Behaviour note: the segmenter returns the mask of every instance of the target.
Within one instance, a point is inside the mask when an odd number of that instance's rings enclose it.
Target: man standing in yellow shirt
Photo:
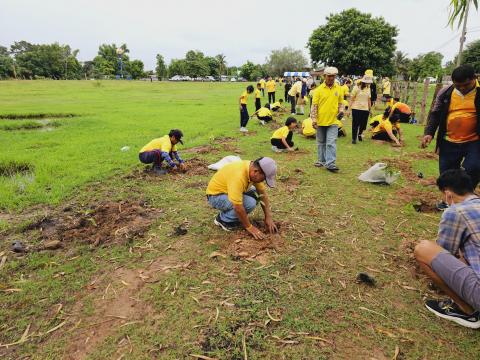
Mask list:
[[[318,153],[318,159],[314,166],[320,167],[324,167],[329,171],[338,173],[339,169],[336,165],[336,142],[338,135],[338,126],[335,122],[343,117],[343,91],[340,85],[335,82],[338,71],[336,67],[326,67],[324,71],[324,81],[321,85],[317,87],[313,95],[311,112],[312,124],[316,130],[316,134]]]
[[[264,78],[262,78],[257,82],[260,83],[260,89],[262,93],[262,97],[266,96],[265,95],[265,83],[266,83]]]
[[[480,91],[474,69],[471,65],[466,64],[458,67],[452,72],[453,85],[440,90],[430,112],[422,143],[422,148],[429,145],[438,129],[436,149],[439,153],[439,170],[441,174],[450,169],[457,169],[463,167],[471,178],[475,189],[480,180]]]
[[[264,239],[264,234],[250,222],[248,215],[256,208],[258,198],[265,215],[265,226],[270,233],[276,232],[277,228],[273,221],[268,197],[265,189],[264,180],[269,187],[274,187],[277,167],[275,161],[268,157],[262,157],[254,161],[244,160],[237,161],[226,165],[222,168],[211,178],[206,191],[208,203],[214,208],[221,211],[214,220],[214,224],[226,231],[230,231],[241,226],[256,239]]]
[[[268,96],[268,102],[270,103],[274,103],[275,101],[276,82],[269,75],[268,80],[265,85],[267,90]]]
[[[386,101],[388,101],[391,96],[390,94],[391,90],[391,83],[388,77],[385,77],[382,81],[382,101],[385,105]]]

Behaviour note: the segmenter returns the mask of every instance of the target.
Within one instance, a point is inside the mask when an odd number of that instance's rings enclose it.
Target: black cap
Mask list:
[[[177,129],[172,129],[174,130],[170,130],[169,135],[171,138],[172,136],[175,137],[183,146],[183,141],[181,139],[183,136],[183,134],[181,130]]]

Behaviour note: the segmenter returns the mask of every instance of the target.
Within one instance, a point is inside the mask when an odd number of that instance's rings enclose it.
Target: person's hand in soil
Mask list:
[[[247,232],[249,232],[251,236],[252,235],[254,239],[259,240],[260,240],[264,239],[265,235],[257,228],[254,226],[252,225],[248,228],[246,228]]]
[[[291,147],[290,148],[289,146],[288,151],[291,152],[295,151],[295,149]]]
[[[266,228],[269,232],[270,233],[274,233],[278,232],[278,228],[277,227],[271,218],[265,218],[265,224]]]
[[[178,171],[177,172],[178,168],[176,165],[175,167],[172,167],[168,169],[169,173],[174,174],[176,174]]]
[[[422,139],[421,146],[422,148],[426,148],[431,142],[433,138],[431,135],[425,135]]]
[[[187,170],[187,166],[186,168],[185,162],[184,164],[183,162],[179,164],[180,171],[181,170],[184,174]]]

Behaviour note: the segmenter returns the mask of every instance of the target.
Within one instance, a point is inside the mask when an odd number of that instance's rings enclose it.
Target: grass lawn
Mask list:
[[[287,154],[272,154],[269,140],[272,129],[251,119],[248,136],[239,134],[238,96],[247,84],[121,82],[117,81],[13,81],[0,83],[0,114],[44,114],[26,119],[0,119],[0,297],[0,356],[9,359],[246,359],[476,359],[480,350],[478,333],[436,318],[423,307],[423,298],[441,296],[430,290],[424,277],[417,272],[412,261],[412,248],[419,239],[435,239],[440,213],[427,211],[415,212],[413,205],[428,209],[440,196],[430,180],[437,175],[438,162],[431,150],[418,149],[421,126],[403,125],[407,145],[400,149],[366,141],[353,146],[349,138],[338,139],[338,165],[342,172],[335,174],[313,167],[316,151],[315,141],[293,136],[301,151]],[[204,192],[211,174],[203,166],[233,153],[247,160],[269,155],[279,162],[278,187],[270,190],[274,218],[280,225],[280,233],[258,243],[241,232],[224,233],[212,224],[215,213],[206,203]],[[190,173],[158,177],[150,176],[138,162],[138,149],[153,138],[163,135],[176,126],[186,134],[182,156],[195,166]],[[377,186],[359,182],[356,177],[371,164],[381,160],[386,161],[402,175],[393,186]],[[30,251],[22,256],[10,252],[10,244],[17,239],[30,246]],[[355,282],[358,272],[367,272],[377,280],[374,288]],[[60,250],[41,250],[52,239],[60,240]],[[261,209],[252,216],[261,221]],[[253,99],[249,99],[249,110],[253,111]],[[422,171],[424,180],[415,176]]]

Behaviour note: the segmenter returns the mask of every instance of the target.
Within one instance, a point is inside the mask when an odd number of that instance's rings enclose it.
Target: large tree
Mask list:
[[[177,75],[185,75],[185,69],[186,65],[184,59],[172,59],[169,65],[168,69],[168,73],[169,77],[171,77]]]
[[[407,54],[406,54],[401,51],[396,51],[393,58],[393,64],[396,76],[397,75],[401,75],[406,81],[409,77],[409,69],[411,65],[411,61],[407,56]]]
[[[442,61],[443,57],[442,53],[434,52],[430,52],[425,54],[421,54],[412,60],[409,73],[410,77],[415,81],[422,80],[427,77],[439,77],[443,75]]]
[[[219,54],[214,57],[216,58],[219,68],[219,73],[220,75],[224,75],[227,69],[227,67],[226,56],[223,54]]]
[[[99,46],[98,54],[93,60],[96,72],[97,73],[103,75],[110,76],[114,76],[120,74],[119,63],[119,57],[117,53],[117,49],[121,49],[122,53],[120,56],[124,68],[128,67],[129,58],[128,56],[129,50],[126,44],[122,44],[119,48],[115,43],[111,44],[103,44]]]
[[[159,80],[166,77],[167,75],[167,67],[164,58],[161,54],[157,54],[156,57],[156,64],[155,71],[157,76]]]
[[[396,45],[397,28],[387,23],[383,17],[374,17],[370,14],[366,14],[354,9],[350,9],[337,14],[332,14],[326,18],[328,22],[314,30],[307,43],[312,61],[316,63],[321,63],[337,67],[341,73],[352,74],[363,74],[364,70],[369,68],[374,69],[375,73],[379,75],[391,74],[393,70],[392,60]]]
[[[185,60],[185,74],[193,78],[198,77],[203,77],[209,75],[209,67],[206,62],[204,54],[200,51],[191,50],[186,53]]]
[[[144,65],[142,61],[140,60],[131,60],[133,61],[129,61],[126,65],[126,70],[127,74],[131,76],[134,79],[138,79],[143,77],[145,73],[144,72]]]
[[[462,63],[464,64],[468,64],[472,65],[475,69],[476,73],[480,73],[480,40],[477,40],[467,45],[466,49],[463,51],[462,58]]]
[[[301,50],[296,50],[290,47],[286,47],[276,50],[272,50],[266,62],[266,66],[268,71],[270,75],[282,76],[284,72],[289,71],[302,71],[308,65],[308,61],[304,55]]]
[[[6,47],[0,46],[0,79],[4,79],[12,77],[14,77],[14,62],[12,58],[9,53],[8,49]]]

